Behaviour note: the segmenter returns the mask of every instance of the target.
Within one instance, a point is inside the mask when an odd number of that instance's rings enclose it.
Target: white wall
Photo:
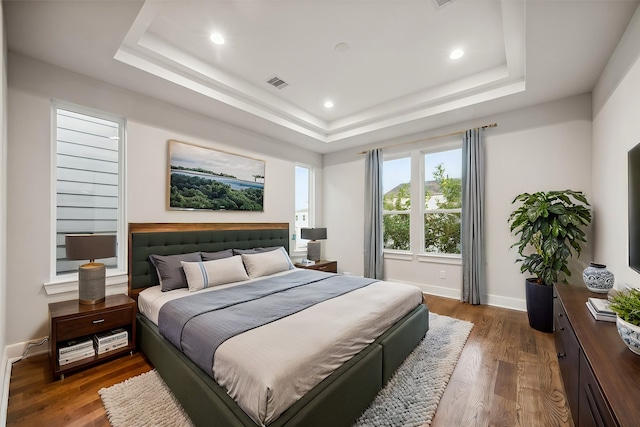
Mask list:
[[[598,261],[606,264],[616,277],[616,287],[620,288],[624,282],[636,287],[640,287],[640,275],[628,266],[628,189],[627,156],[628,151],[640,142],[640,42],[640,6],[636,11],[623,36],[593,91],[593,148],[592,181],[595,214],[594,229],[596,247],[595,254]]]
[[[52,217],[51,212],[51,99],[58,99],[125,117],[127,121],[127,222],[289,222],[292,231],[294,220],[294,167],[297,160],[321,169],[322,156],[140,95],[114,86],[15,54],[10,52],[8,60],[8,104],[9,108],[8,161],[8,245],[11,249],[7,255],[7,343],[18,343],[48,335],[48,303],[78,297],[76,292],[47,297],[42,285],[49,280]],[[266,179],[264,212],[167,211],[166,206],[168,139],[175,139],[266,160]],[[108,293],[126,292],[126,285],[108,287]],[[318,181],[322,181],[321,172]]]
[[[591,199],[591,97],[587,94],[484,118],[473,123],[461,123],[425,134],[405,137],[409,141],[469,128],[497,121],[498,127],[486,130],[486,202],[487,300],[489,304],[525,310],[524,293],[524,277],[515,263],[516,251],[509,249],[515,239],[509,232],[507,220],[512,208],[511,202],[518,193],[565,189],[582,190]],[[329,258],[338,260],[339,270],[361,275],[363,271],[364,157],[351,150],[326,155],[324,161],[325,223],[331,235],[325,246]],[[454,262],[420,262],[415,255],[411,261],[385,258],[386,279],[415,283],[429,293],[459,298],[461,285],[461,266]],[[573,280],[581,280],[580,271],[591,261],[589,247],[572,267]],[[407,149],[423,148],[431,144],[441,144],[440,139],[420,144],[407,145]],[[440,279],[440,270],[445,270],[446,279]]]

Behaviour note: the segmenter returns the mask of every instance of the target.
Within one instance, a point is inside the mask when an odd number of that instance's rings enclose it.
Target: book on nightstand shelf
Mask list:
[[[95,348],[94,350],[93,346],[88,349],[73,353],[64,355],[59,357],[58,362],[60,366],[64,365],[81,360],[88,358],[94,357],[96,353]]]
[[[596,320],[614,322],[616,321],[616,316],[614,312],[610,310],[608,300],[594,298],[590,298],[585,303],[588,309],[591,314]]]
[[[89,350],[93,350],[93,341],[89,338],[84,338],[82,339],[70,340],[60,343],[60,347],[58,349],[58,359],[68,358],[72,358],[76,356],[84,353]]]
[[[109,351],[128,346],[128,331],[122,328],[93,335],[94,336],[94,342],[96,351],[99,355]]]
[[[124,339],[110,342],[106,344],[104,344],[98,347],[96,347],[96,351],[98,355],[100,355],[110,351],[125,347],[128,345],[128,339]]]

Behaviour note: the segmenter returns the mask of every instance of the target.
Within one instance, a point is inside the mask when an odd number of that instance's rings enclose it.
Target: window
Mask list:
[[[384,249],[402,250],[406,251],[410,250],[410,225],[411,203],[411,157],[397,158],[399,159],[385,160],[383,163],[383,237]]]
[[[295,247],[296,250],[306,250],[307,240],[300,239],[300,229],[314,226],[311,213],[313,212],[313,171],[311,167],[299,165],[295,165],[295,236],[296,234]]]
[[[80,109],[55,106],[56,173],[55,238],[55,277],[77,272],[78,265],[88,261],[70,261],[66,259],[65,242],[65,235],[82,233],[103,234],[117,234],[118,248],[117,257],[101,260],[108,269],[124,270],[124,222],[124,174],[123,159],[124,121]]]
[[[461,230],[460,226],[462,199],[461,166],[461,149],[450,150],[424,154],[425,183],[424,188],[424,252],[432,253],[461,254]]]
[[[462,162],[460,144],[447,143],[427,151],[415,150],[408,154],[399,155],[383,160],[383,237],[385,250],[392,250],[426,254],[461,254],[460,227],[462,200],[461,170]]]

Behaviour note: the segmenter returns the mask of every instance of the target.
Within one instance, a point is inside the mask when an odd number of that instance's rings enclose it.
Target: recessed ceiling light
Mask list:
[[[461,58],[464,54],[464,51],[460,49],[455,49],[450,53],[449,57],[454,60],[457,59]]]
[[[332,101],[328,100],[326,102],[325,100],[324,107],[329,109],[334,107],[334,103]]]
[[[215,44],[219,45],[223,45],[225,42],[225,40],[223,36],[219,33],[212,33],[210,37],[210,40]]]
[[[334,48],[336,52],[343,53],[348,51],[350,47],[349,46],[347,43],[343,42],[336,44]]]

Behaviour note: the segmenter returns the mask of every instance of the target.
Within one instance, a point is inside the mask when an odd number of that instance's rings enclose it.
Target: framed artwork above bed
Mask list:
[[[169,150],[168,209],[173,210],[223,210],[246,211],[264,211],[265,161],[174,140],[169,140]]]

